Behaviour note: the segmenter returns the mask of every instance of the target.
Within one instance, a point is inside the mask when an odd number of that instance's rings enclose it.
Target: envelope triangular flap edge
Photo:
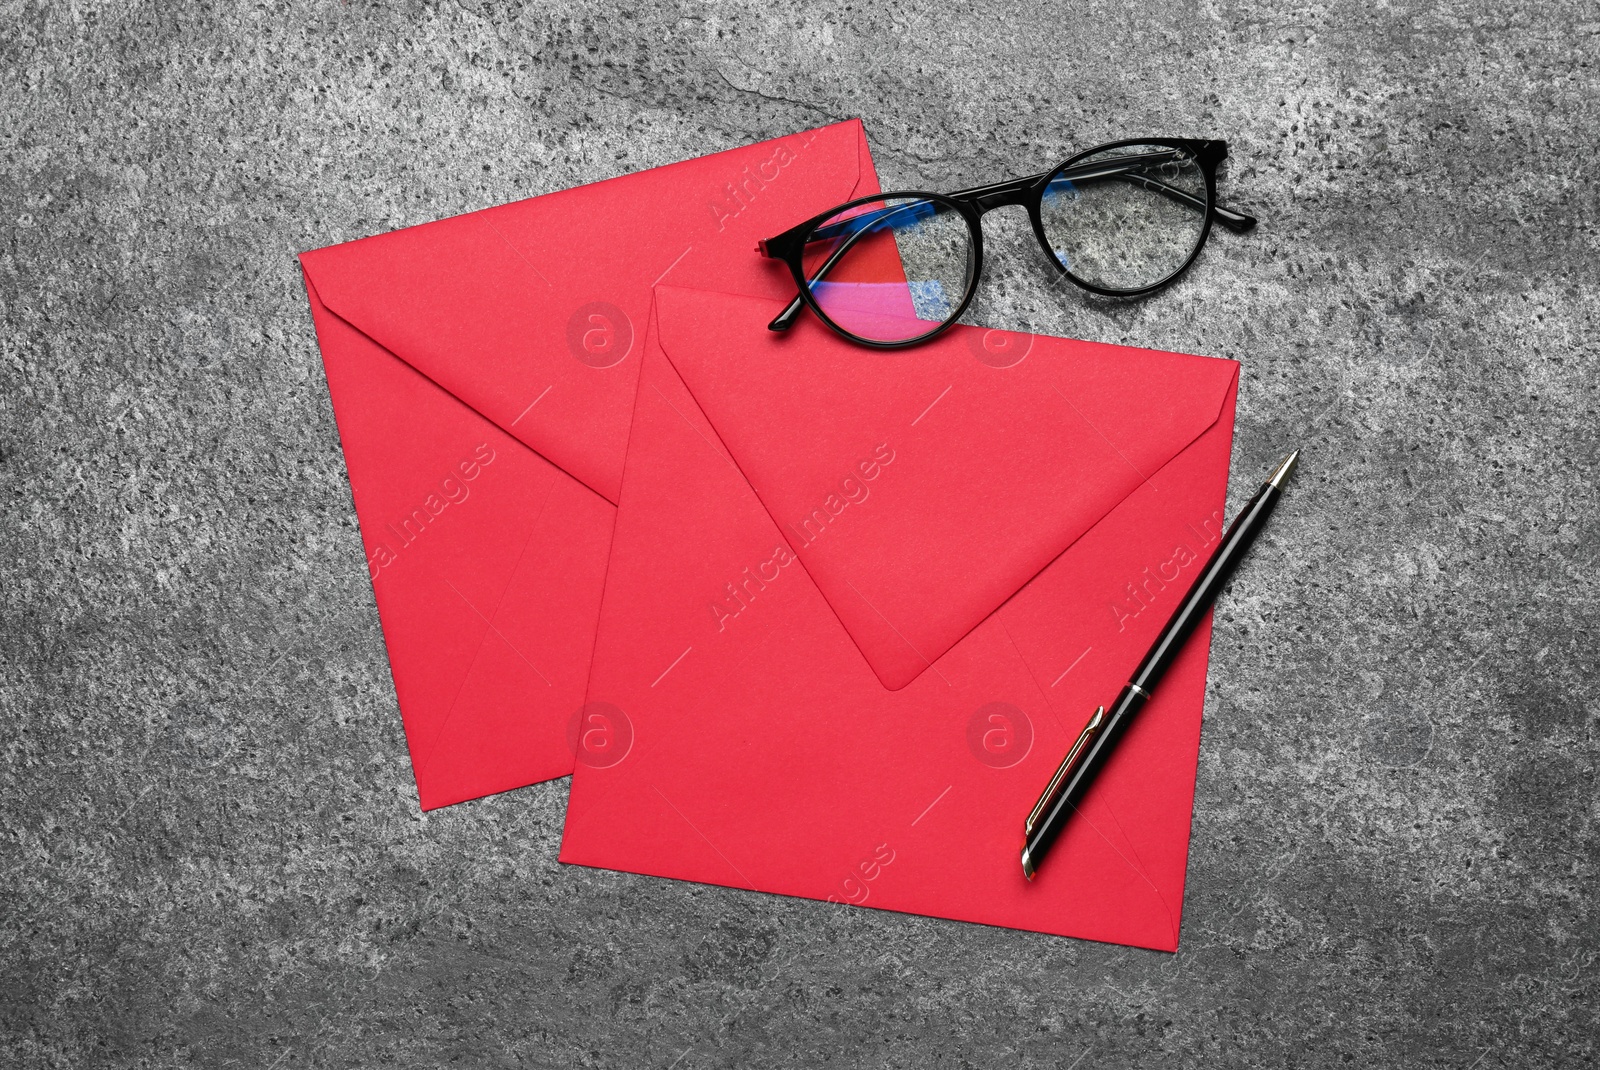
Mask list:
[[[815,153],[820,170],[807,177],[806,205],[849,199],[861,185],[865,139],[859,119],[849,121],[303,253],[300,258],[307,281],[327,309],[613,503],[617,495],[631,404],[608,404],[606,398],[630,398],[639,374],[637,358],[603,377],[568,354],[568,316],[598,295],[609,298],[638,329],[630,352],[639,353],[653,279],[695,262],[693,240],[715,259],[731,254],[727,231],[759,214],[744,211],[764,190],[762,165],[783,147],[797,160],[816,139],[832,152]],[[566,420],[542,411],[540,419],[525,419],[546,386],[552,388],[546,409],[567,398]],[[755,257],[751,241],[739,241],[738,254]]]
[[[665,285],[656,288],[657,339],[767,510],[882,683],[892,691],[908,685],[1139,487],[1159,480],[1159,472],[1217,422],[1239,372],[1235,361],[1036,336],[1020,367],[996,368],[977,357],[984,328],[959,327],[934,344],[894,356],[853,346],[803,320],[786,340],[763,330],[774,302]],[[821,473],[850,472],[854,449],[899,434],[899,486],[884,505],[811,541],[788,520],[806,515]],[[931,418],[940,403],[950,406],[944,426]]]

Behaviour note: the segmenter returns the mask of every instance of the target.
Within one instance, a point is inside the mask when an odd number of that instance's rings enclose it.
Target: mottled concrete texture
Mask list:
[[[245,5],[0,1],[0,1066],[835,1067],[1435,1066],[1469,1068],[1593,1065],[1597,1035],[1596,617],[1600,560],[1596,421],[1600,15],[1588,3],[1084,3],[496,5],[323,0]],[[1218,235],[1189,279],[1161,298],[1123,309],[1037,299],[1036,250],[991,251],[995,323],[1233,357],[1243,361],[1233,502],[1289,443],[1306,447],[1302,479],[1218,613],[1181,951],[1174,956],[558,866],[565,781],[420,815],[295,252],[859,115],[887,184],[941,187],[1037,168],[1070,147],[1147,131],[1229,137],[1228,197],[1265,220],[1253,236]]]

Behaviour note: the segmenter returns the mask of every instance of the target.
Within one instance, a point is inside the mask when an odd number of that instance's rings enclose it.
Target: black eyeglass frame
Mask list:
[[[1257,226],[1256,218],[1217,205],[1215,172],[1228,153],[1226,140],[1173,138],[1133,138],[1095,146],[1074,155],[1054,167],[1034,175],[943,194],[921,191],[891,191],[847,201],[756,245],[759,254],[787,264],[799,293],[767,327],[774,332],[788,331],[806,306],[829,328],[849,340],[873,348],[899,349],[931,340],[956,324],[977,292],[983,265],[982,216],[1002,206],[1021,205],[1026,211],[1035,236],[1052,267],[1079,287],[1101,296],[1132,299],[1148,295],[1169,286],[1194,263],[1206,243],[1214,220],[1235,233],[1244,233]],[[910,339],[885,341],[856,335],[833,321],[822,309],[812,293],[803,262],[807,239],[818,225],[856,206],[901,199],[930,201],[954,208],[966,222],[972,241],[972,264],[965,294],[953,314],[928,332]],[[1108,288],[1081,278],[1060,262],[1045,233],[1042,215],[1043,196],[1052,178],[1088,158],[1107,151],[1137,145],[1159,146],[1188,152],[1197,162],[1205,179],[1206,199],[1202,205],[1187,191],[1155,182],[1161,194],[1205,211],[1201,233],[1185,261],[1158,281],[1133,289]],[[842,248],[818,272],[819,279],[843,253]]]

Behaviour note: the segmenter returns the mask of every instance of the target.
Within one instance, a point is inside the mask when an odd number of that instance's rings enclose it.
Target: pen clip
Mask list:
[[[1039,818],[1077,764],[1104,723],[1105,717],[1105,706],[1099,706],[1080,733],[1025,821],[1025,835],[1031,835]]]

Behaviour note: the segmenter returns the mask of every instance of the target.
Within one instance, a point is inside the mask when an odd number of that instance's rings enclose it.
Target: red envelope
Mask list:
[[[1235,362],[960,327],[930,345],[888,354],[848,346],[808,319],[781,338],[764,331],[776,302],[661,286],[636,409],[561,857],[563,861],[1170,950],[1177,946],[1209,636],[1204,624],[1133,727],[1033,884],[1021,877],[1022,820],[1092,709],[1117,693],[1221,533],[1237,378]]]
[[[776,297],[793,287],[782,266],[753,255],[754,241],[854,196],[878,191],[861,123],[853,121],[308,253],[301,258],[422,806],[429,809],[567,774],[572,768],[571,732],[582,704],[653,285],[664,278]]]

